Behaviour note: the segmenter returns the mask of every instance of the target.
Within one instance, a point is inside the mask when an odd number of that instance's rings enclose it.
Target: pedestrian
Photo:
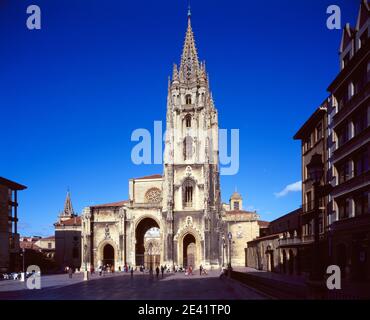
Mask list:
[[[160,271],[158,265],[156,268],[156,275],[158,279],[159,277],[159,273]]]
[[[131,278],[133,278],[134,270],[132,266],[130,271],[131,275]]]
[[[161,266],[162,279],[164,276],[165,267],[163,266]]]
[[[200,267],[200,277],[202,274],[203,268],[201,264]]]
[[[99,276],[102,276],[103,268],[101,264],[98,269],[99,269]]]
[[[73,271],[71,267],[70,267],[68,271],[69,275],[69,278],[72,279]]]

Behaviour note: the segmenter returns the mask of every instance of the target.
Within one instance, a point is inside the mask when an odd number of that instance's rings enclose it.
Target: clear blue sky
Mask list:
[[[179,63],[185,33],[187,0],[136,1],[108,0],[18,1],[2,0],[0,4],[0,112],[2,139],[0,163],[0,175],[28,186],[19,196],[20,232],[25,235],[48,235],[53,233],[53,224],[63,206],[67,188],[71,190],[74,208],[79,214],[84,206],[128,199],[128,178],[162,172],[162,165],[136,166],[131,162],[130,154],[134,143],[130,141],[131,132],[137,128],[153,129],[153,120],[165,120],[167,78],[172,72],[172,63]],[[271,220],[296,208],[301,204],[300,192],[292,192],[283,197],[278,198],[273,194],[300,180],[300,144],[292,139],[294,134],[314,110],[327,96],[326,88],[338,71],[338,53],[341,31],[329,31],[326,27],[326,8],[334,2],[342,8],[342,24],[349,22],[354,25],[360,0],[249,1],[241,0],[218,1],[192,0],[192,22],[200,58],[206,61],[221,128],[240,128],[240,172],[235,176],[221,177],[223,201],[227,201],[236,187],[244,198],[244,208],[258,210],[262,219]],[[40,5],[42,12],[42,31],[29,31],[26,27],[26,7],[31,4]]]

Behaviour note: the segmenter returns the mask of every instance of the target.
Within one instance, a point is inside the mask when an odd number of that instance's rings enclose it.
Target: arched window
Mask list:
[[[184,140],[184,144],[183,148],[184,154],[184,159],[187,160],[191,159],[192,157],[192,146],[193,140],[190,136],[186,136]]]
[[[189,105],[192,103],[191,95],[189,93],[188,96],[187,94],[185,98],[186,100],[186,104]]]
[[[191,127],[191,121],[192,123],[191,115],[189,114],[187,115],[186,115],[185,119],[186,127],[189,128]]]
[[[191,208],[193,207],[194,189],[194,184],[193,180],[189,179],[186,179],[183,185],[183,207],[186,208]]]
[[[234,208],[232,209],[237,210],[241,209],[240,208],[239,203],[239,201],[234,201]]]

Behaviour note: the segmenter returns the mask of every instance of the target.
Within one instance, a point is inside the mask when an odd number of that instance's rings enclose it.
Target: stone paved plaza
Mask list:
[[[206,275],[200,276],[196,273],[192,276],[186,276],[182,273],[172,274],[168,274],[158,279],[147,274],[135,273],[132,279],[129,274],[117,273],[103,276],[93,275],[90,281],[84,282],[82,274],[74,274],[71,280],[66,274],[46,276],[42,277],[42,290],[31,290],[25,289],[25,284],[18,281],[13,281],[9,280],[0,282],[0,299],[51,300],[76,299],[91,299],[102,300],[106,299],[123,300],[168,300],[173,299],[177,300],[206,299],[216,300],[257,299],[266,299],[266,297],[247,287],[227,278],[219,279],[219,273],[214,271]]]

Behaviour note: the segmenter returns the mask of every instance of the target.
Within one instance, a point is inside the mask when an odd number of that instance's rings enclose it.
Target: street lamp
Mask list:
[[[22,265],[23,263],[22,271],[21,280],[22,282],[25,281],[26,276],[25,273],[25,249],[23,246],[22,251]]]
[[[232,237],[232,233],[230,232],[228,232],[229,248],[229,257],[228,270],[228,274],[230,278],[231,275],[232,268],[231,263],[231,247]]]

